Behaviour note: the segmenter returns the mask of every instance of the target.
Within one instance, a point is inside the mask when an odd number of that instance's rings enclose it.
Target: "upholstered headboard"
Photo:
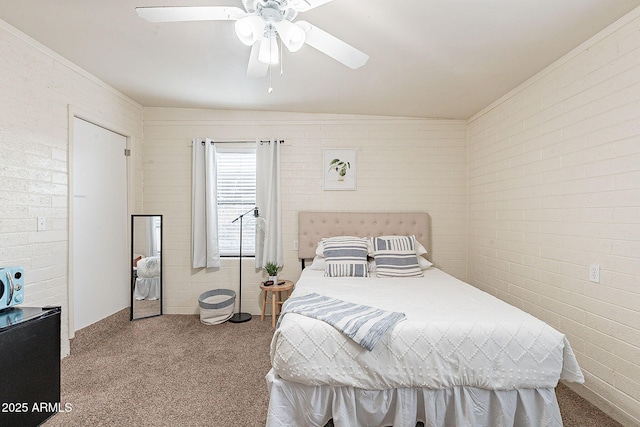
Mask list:
[[[298,234],[299,246],[298,255],[299,259],[312,259],[315,255],[317,244],[323,237],[330,237],[344,235],[363,237],[372,237],[386,235],[415,235],[417,240],[431,253],[429,229],[430,230],[429,214],[425,213],[395,212],[299,212],[298,219]]]

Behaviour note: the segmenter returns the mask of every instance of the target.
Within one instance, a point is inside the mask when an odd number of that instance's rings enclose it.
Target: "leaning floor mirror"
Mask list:
[[[135,320],[162,315],[162,285],[163,271],[162,250],[163,220],[162,215],[143,215],[133,214],[131,218],[131,257],[132,261],[131,278],[131,312],[130,319]]]

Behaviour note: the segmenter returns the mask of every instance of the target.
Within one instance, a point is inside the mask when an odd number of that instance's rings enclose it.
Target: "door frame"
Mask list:
[[[135,138],[132,131],[110,122],[95,114],[69,104],[68,109],[68,144],[67,148],[68,162],[68,180],[67,184],[68,190],[68,233],[67,240],[68,246],[67,277],[68,335],[69,339],[74,338],[75,334],[74,286],[73,274],[74,268],[74,200],[73,196],[74,192],[73,181],[74,175],[74,160],[73,156],[74,148],[74,118],[80,119],[125,137],[126,141],[126,148],[130,154],[126,157],[127,219],[130,217],[134,204],[134,191],[133,168],[135,156],[134,144]],[[127,236],[131,238],[130,221],[127,220]],[[121,267],[128,270],[128,264]]]

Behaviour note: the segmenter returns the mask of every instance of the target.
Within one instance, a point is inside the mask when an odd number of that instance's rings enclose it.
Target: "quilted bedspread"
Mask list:
[[[305,269],[292,296],[314,292],[343,300],[406,314],[406,319],[397,323],[369,352],[329,325],[319,320],[294,313],[287,314],[274,334],[271,346],[271,361],[275,372],[283,379],[307,385],[338,385],[373,390],[407,387],[445,388],[460,385],[495,390],[511,390],[517,388],[540,388],[555,387],[559,379],[583,383],[584,378],[568,341],[564,335],[540,320],[435,268],[429,268],[422,278],[325,278],[322,271]]]

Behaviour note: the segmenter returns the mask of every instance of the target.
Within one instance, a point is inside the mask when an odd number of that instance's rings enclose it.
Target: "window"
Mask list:
[[[256,206],[256,150],[255,145],[246,143],[225,143],[216,145],[217,178],[218,194],[218,228],[220,252],[221,256],[239,256],[240,248],[239,242],[240,232],[240,220],[232,223],[235,218]],[[242,256],[255,256],[255,222],[251,213],[243,217],[243,235]]]
[[[154,216],[150,218],[153,222],[152,227],[154,239],[153,242],[153,249],[157,257],[161,251],[161,216]]]

